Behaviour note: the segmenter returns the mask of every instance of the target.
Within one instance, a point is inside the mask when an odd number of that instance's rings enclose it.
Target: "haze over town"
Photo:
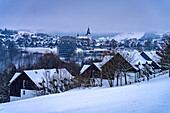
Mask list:
[[[0,28],[7,28],[17,30],[27,30],[41,32],[50,33],[54,34],[59,32],[70,33],[84,33],[88,26],[92,29],[92,33],[125,32],[162,32],[170,30],[170,22],[169,24],[170,16],[169,14],[170,8],[169,6],[170,2],[169,0],[106,0],[108,1],[102,0],[87,0],[83,1],[77,0],[34,0],[0,0],[0,15],[1,13],[0,22]]]

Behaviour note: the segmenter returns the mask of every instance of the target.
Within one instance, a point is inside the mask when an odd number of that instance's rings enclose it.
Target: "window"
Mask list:
[[[68,44],[70,43],[69,41]]]
[[[23,89],[25,89],[26,83],[25,79],[24,81],[23,79]]]
[[[61,43],[64,44],[64,42]]]
[[[25,95],[25,90],[23,90],[23,95]]]

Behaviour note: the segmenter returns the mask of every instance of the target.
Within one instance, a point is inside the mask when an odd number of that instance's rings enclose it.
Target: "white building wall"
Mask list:
[[[15,101],[19,100],[24,99],[35,97],[36,97],[36,91],[34,90],[28,90],[22,89],[20,90],[21,94],[21,97],[11,96],[10,97],[10,101]],[[25,91],[25,95],[24,93]]]

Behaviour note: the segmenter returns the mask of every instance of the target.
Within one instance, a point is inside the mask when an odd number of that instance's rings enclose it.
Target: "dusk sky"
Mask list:
[[[62,32],[68,33],[73,32],[77,32],[81,33],[86,31],[88,26],[89,26],[92,32],[95,33],[120,32],[130,32],[134,31],[135,32],[166,31],[170,31],[170,0],[0,0],[0,28],[2,29],[6,28],[18,30],[23,29],[34,31],[49,32],[47,33]]]

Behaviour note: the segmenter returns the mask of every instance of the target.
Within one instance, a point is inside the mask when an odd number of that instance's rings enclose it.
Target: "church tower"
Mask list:
[[[90,30],[88,26],[88,29],[86,35],[87,36],[91,36]]]

